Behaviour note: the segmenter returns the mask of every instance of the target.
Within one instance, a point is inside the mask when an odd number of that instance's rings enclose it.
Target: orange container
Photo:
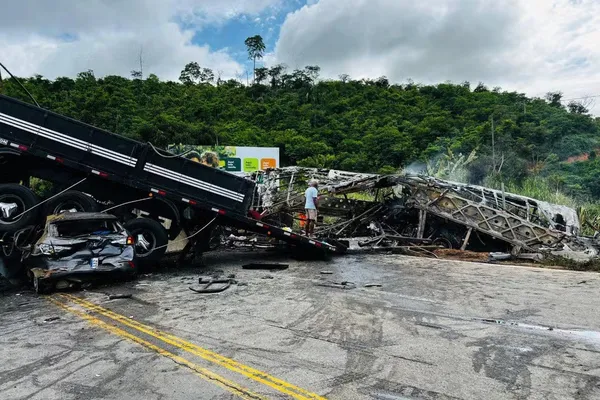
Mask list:
[[[300,224],[300,228],[305,228],[306,224],[306,219],[307,221],[306,215],[301,213],[302,214],[299,214],[300,221],[299,226]]]

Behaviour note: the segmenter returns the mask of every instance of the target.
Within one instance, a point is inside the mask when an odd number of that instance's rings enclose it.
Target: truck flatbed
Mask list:
[[[132,191],[167,200],[175,204],[178,209],[189,207],[200,210],[206,215],[211,213],[217,216],[219,224],[233,226],[273,237],[287,242],[295,246],[302,246],[331,251],[344,250],[334,245],[312,239],[254,219],[248,216],[256,185],[250,180],[193,161],[156,148],[149,143],[142,143],[0,94],[0,153],[28,158],[36,163],[41,174],[50,174],[50,178],[63,172],[76,176],[89,177],[94,186],[106,184],[106,191],[112,191],[116,197],[120,191]],[[10,171],[0,171],[0,183],[12,181],[8,178]]]

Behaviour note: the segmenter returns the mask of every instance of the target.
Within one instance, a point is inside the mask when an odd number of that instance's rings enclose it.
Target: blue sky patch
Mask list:
[[[278,7],[269,9],[258,15],[248,15],[244,14],[228,20],[224,23],[216,25],[207,26],[202,29],[197,31],[192,39],[192,43],[199,45],[209,45],[212,51],[224,49],[238,62],[246,66],[251,70],[252,63],[248,58],[247,52],[244,42],[246,38],[257,34],[263,37],[266,47],[266,52],[268,53],[273,51],[279,35],[280,29],[288,13],[292,12],[302,7],[307,4],[314,3],[314,0],[288,0]],[[180,24],[186,28],[192,27]]]

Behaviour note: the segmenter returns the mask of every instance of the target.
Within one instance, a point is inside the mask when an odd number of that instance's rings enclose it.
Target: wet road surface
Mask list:
[[[7,292],[0,299],[0,399],[227,399],[231,398],[304,399],[600,399],[600,278],[599,274],[481,264],[387,255],[353,255],[326,261],[296,261],[265,253],[221,253],[206,258],[207,267],[170,269],[142,276],[138,280],[84,291],[39,297],[28,291]],[[200,274],[235,275],[240,284],[218,294],[207,295],[191,292]],[[242,270],[241,265],[248,262],[286,262],[290,269],[279,271]],[[317,285],[344,281],[353,282],[347,289]],[[108,294],[131,293],[132,298],[108,300]]]

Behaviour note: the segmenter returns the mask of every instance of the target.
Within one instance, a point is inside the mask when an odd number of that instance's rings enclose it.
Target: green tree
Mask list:
[[[551,105],[555,107],[560,107],[562,106],[561,101],[562,101],[563,93],[561,92],[548,92],[545,97],[546,99],[550,104]]]
[[[199,79],[201,72],[201,68],[197,62],[191,62],[186,64],[184,68],[181,72],[179,79],[183,84],[188,85],[193,84],[195,80]]]
[[[253,60],[253,82],[256,83],[256,60],[262,58],[266,49],[263,39],[260,35],[254,35],[256,36],[248,37],[244,42],[247,48],[249,59]]]
[[[281,76],[285,71],[286,69],[285,65],[281,64],[277,64],[268,70],[268,74],[271,79],[271,86],[273,87],[277,86],[280,82]]]
[[[183,84],[188,85],[203,83],[208,84],[214,82],[214,73],[211,69],[207,68],[203,68],[196,62],[190,62],[185,66],[180,75],[179,79]]]
[[[574,101],[572,101],[568,103],[567,107],[569,111],[570,112],[576,114],[585,114],[589,112],[589,110],[580,102]]]
[[[600,159],[591,153],[600,147],[600,121],[577,106],[564,107],[561,93],[552,93],[546,98],[529,98],[521,93],[488,89],[480,82],[473,90],[468,83],[421,84],[411,81],[394,83],[384,77],[352,81],[346,74],[338,80],[319,80],[320,67],[314,65],[288,72],[283,64],[255,68],[255,84],[248,87],[233,79],[212,86],[216,74],[192,61],[181,71],[180,82],[163,81],[149,71],[143,76],[107,76],[97,79],[92,71],[85,71],[74,77],[61,77],[51,80],[38,75],[21,79],[22,83],[45,108],[114,132],[162,146],[174,143],[264,146],[279,146],[281,165],[301,165],[351,170],[359,172],[392,172],[413,165],[429,166],[433,174],[474,183],[506,184],[525,193],[545,193],[532,190],[543,181],[552,189],[579,201],[600,200]],[[0,87],[0,93],[31,102],[22,89],[12,80],[5,79]],[[492,144],[491,115],[494,115],[494,148]]]
[[[264,67],[260,67],[255,69],[255,83],[260,84],[267,79],[268,75],[268,68]]]

